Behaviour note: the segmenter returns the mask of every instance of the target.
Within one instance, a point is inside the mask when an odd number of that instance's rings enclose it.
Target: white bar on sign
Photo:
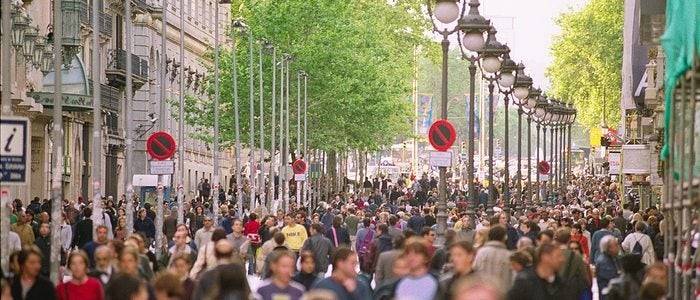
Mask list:
[[[446,152],[438,151],[433,151],[429,152],[429,163],[431,167],[450,167],[452,164],[452,152],[444,151]]]

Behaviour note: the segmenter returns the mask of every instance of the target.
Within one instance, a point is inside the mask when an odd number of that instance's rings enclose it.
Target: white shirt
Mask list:
[[[73,233],[72,232],[72,227],[69,225],[65,223],[61,225],[61,229],[60,233],[62,245],[63,250],[68,252],[68,251],[71,247]]]
[[[624,240],[621,245],[624,251],[630,254],[638,241],[642,248],[642,262],[648,265],[654,264],[655,260],[655,254],[652,242],[649,236],[643,233],[638,232],[634,232],[626,236]]]
[[[16,232],[12,231],[9,231],[8,239],[9,243],[9,250],[8,248],[9,253],[12,253],[16,251],[20,251],[21,249],[21,242],[19,236]]]

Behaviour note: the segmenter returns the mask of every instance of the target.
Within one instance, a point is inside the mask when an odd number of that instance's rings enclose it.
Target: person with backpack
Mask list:
[[[656,256],[651,238],[646,234],[644,232],[646,225],[643,221],[639,221],[634,224],[635,232],[627,235],[621,245],[625,253],[640,255],[642,263],[649,265],[653,264],[656,260]]]
[[[371,278],[375,271],[379,255],[384,252],[392,250],[393,245],[391,237],[388,233],[388,228],[387,224],[382,223],[377,226],[376,238],[370,243],[368,251],[362,265],[361,266],[361,270]]]
[[[373,239],[375,235],[374,231],[371,227],[371,220],[368,218],[364,218],[362,222],[363,227],[358,230],[356,239],[355,250],[358,256],[360,265],[361,266],[363,265],[363,261],[365,257],[368,252],[370,244]]]
[[[556,231],[554,239],[555,244],[561,248],[564,259],[564,262],[559,269],[558,274],[565,286],[567,286],[565,293],[573,299],[592,299],[590,292],[592,281],[589,268],[581,255],[572,250],[568,247],[571,236],[571,230],[565,226]]]

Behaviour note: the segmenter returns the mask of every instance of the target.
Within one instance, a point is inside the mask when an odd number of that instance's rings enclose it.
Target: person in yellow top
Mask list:
[[[308,236],[306,228],[303,225],[297,224],[295,218],[290,214],[285,217],[285,222],[286,226],[283,227],[281,231],[285,236],[285,240],[291,251],[298,252],[302,247]]]
[[[18,219],[16,223],[12,225],[11,230],[18,234],[23,248],[27,246],[34,245],[35,239],[34,233],[31,225],[28,223],[30,219],[26,213],[22,212]]]

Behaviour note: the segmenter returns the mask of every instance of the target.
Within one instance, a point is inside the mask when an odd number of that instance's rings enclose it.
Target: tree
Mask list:
[[[577,121],[588,128],[597,127],[604,121],[612,127],[620,123],[621,71],[622,55],[623,1],[617,0],[591,0],[582,10],[561,15],[557,21],[562,30],[561,35],[556,38],[551,50],[554,59],[552,64],[547,70],[547,74],[552,82],[552,95],[567,101],[573,101],[578,111]]]
[[[410,94],[415,63],[414,48],[430,43],[424,32],[429,28],[426,18],[420,9],[421,0],[376,1],[372,0],[338,1],[333,0],[239,0],[232,5],[232,18],[242,18],[251,29],[255,38],[268,40],[278,48],[278,62],[282,52],[293,55],[290,80],[290,132],[292,141],[296,139],[296,72],[303,69],[308,75],[308,138],[309,147],[322,150],[375,149],[393,142],[396,136],[410,133],[413,116],[412,102],[406,100]],[[246,36],[239,33],[234,38],[234,48],[221,51],[221,120],[220,135],[224,146],[234,143],[233,118],[232,51],[236,51],[237,61],[241,140],[244,145],[248,140],[249,97],[248,90],[248,41]],[[187,97],[187,123],[198,128],[211,128],[213,121],[212,98]],[[265,129],[268,138],[271,128],[271,59],[268,52],[263,61],[265,87],[263,92]],[[254,53],[255,57],[255,108],[258,109],[258,46],[256,42]],[[209,94],[213,95],[213,76],[208,76]],[[207,139],[208,133],[201,133],[198,138]]]

